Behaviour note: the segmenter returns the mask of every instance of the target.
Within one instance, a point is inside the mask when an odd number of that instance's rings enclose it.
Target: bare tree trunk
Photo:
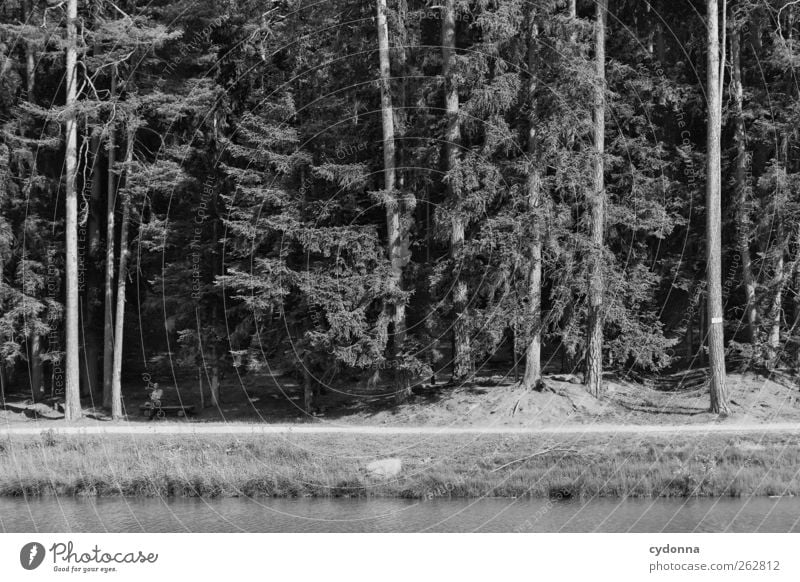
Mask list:
[[[663,24],[659,22],[656,26],[656,54],[658,59],[660,63],[664,64],[666,57],[666,48],[663,28]]]
[[[130,219],[130,200],[128,194],[123,193],[122,199],[123,209],[120,238],[120,254],[117,287],[116,307],[114,333],[112,382],[111,389],[111,413],[114,420],[122,417],[121,379],[126,292],[127,272],[127,263],[129,255],[128,242],[128,234]],[[134,131],[128,130],[125,161],[126,167],[132,161],[135,135]]]
[[[314,379],[305,360],[303,360],[303,393],[304,411],[310,415],[313,411],[315,402],[314,395]]]
[[[212,341],[211,354],[212,365],[210,383],[210,393],[212,406],[216,407],[220,407],[220,366],[216,341]]]
[[[203,371],[201,367],[198,367],[198,380],[199,392],[200,406],[201,410],[205,408],[204,390],[203,381]]]
[[[707,303],[706,297],[705,296],[700,299],[699,319],[698,326],[700,343],[699,341],[698,356],[698,362],[700,366],[705,366],[706,362],[706,351],[705,351],[707,340],[707,327],[706,323]]]
[[[40,399],[44,393],[42,379],[43,381],[41,354],[41,339],[38,333],[32,332],[28,338],[28,358],[30,383],[32,399],[36,401]]]
[[[108,184],[106,216],[107,227],[105,257],[104,310],[103,384],[103,407],[111,408],[114,342],[114,298],[115,226],[116,183],[114,166],[116,162],[116,146],[113,120],[109,129],[108,142]],[[116,96],[116,71],[112,71],[111,80],[110,99],[114,100]]]
[[[43,379],[41,355],[41,336],[35,331],[28,335],[28,352],[29,370],[32,398],[37,401],[43,394]],[[34,100],[35,78],[35,51],[33,43],[25,42],[26,70],[26,81],[27,101],[32,104]],[[28,0],[22,4],[23,12],[23,22],[32,16],[33,4]],[[2,266],[0,266],[0,286],[2,286]],[[0,305],[0,311],[2,311],[2,305]]]
[[[385,307],[389,318],[386,359],[395,363],[404,343],[405,333],[405,303],[397,297],[402,288],[402,278],[408,255],[408,239],[401,221],[401,217],[403,201],[398,197],[396,187],[396,153],[394,125],[394,112],[390,84],[391,74],[386,0],[377,0],[377,21],[379,46],[381,109],[383,136],[384,181],[387,233],[387,253],[391,268],[390,281],[391,292],[393,296]],[[405,375],[397,371],[397,366],[393,366],[398,399],[402,400],[408,395],[408,386],[398,380]]]
[[[6,369],[4,363],[0,362],[0,404],[5,404],[7,382]]]
[[[780,347],[780,337],[782,314],[783,292],[786,280],[785,271],[785,239],[784,225],[782,217],[778,214],[775,218],[776,223],[775,232],[776,263],[774,269],[774,277],[772,283],[774,289],[772,301],[769,311],[769,328],[767,340],[773,365],[777,364]],[[781,137],[779,145],[778,156],[785,172],[789,172],[788,147],[788,137],[785,133]]]
[[[465,226],[460,207],[459,194],[452,185],[452,180],[448,180],[446,187],[447,198],[451,203],[451,228],[450,239],[451,255],[454,260],[455,276],[456,280],[453,287],[453,380],[464,380],[471,373],[470,340],[465,319],[468,293],[466,281],[462,277],[458,263],[461,258],[465,236]],[[446,128],[445,133],[446,167],[448,172],[455,172],[458,162],[458,151],[461,141],[461,136],[459,120],[459,98],[457,85],[453,73],[453,63],[456,45],[455,41],[456,25],[455,0],[444,0],[442,8],[442,37],[441,41],[442,65],[445,87]]]
[[[538,386],[541,381],[541,344],[542,322],[541,304],[542,300],[542,221],[539,215],[542,205],[541,180],[539,166],[538,125],[538,107],[536,96],[538,77],[538,33],[534,8],[529,11],[527,59],[529,72],[528,103],[530,108],[527,139],[528,171],[526,185],[529,209],[532,225],[531,239],[529,247],[530,259],[528,278],[528,314],[531,326],[531,333],[525,353],[525,369],[521,385],[524,389],[529,390]],[[515,358],[515,375],[516,373],[516,350],[514,350]]]
[[[602,391],[603,308],[604,283],[603,272],[603,255],[605,212],[604,166],[605,90],[605,25],[608,0],[598,0],[596,4],[595,43],[594,145],[595,151],[593,190],[590,200],[591,221],[590,226],[590,249],[588,315],[586,366],[586,385],[589,392],[599,398]]]
[[[798,229],[795,239],[795,254],[791,271],[791,276],[793,280],[793,312],[794,320],[789,334],[793,336],[798,336],[798,328],[800,325],[800,229]],[[794,351],[794,357],[795,367],[800,367],[800,348],[795,344]]]
[[[98,372],[98,337],[95,327],[95,317],[98,301],[98,282],[95,268],[100,247],[100,233],[98,212],[102,191],[102,185],[100,181],[100,149],[101,143],[99,131],[95,131],[91,138],[90,157],[92,161],[91,170],[91,193],[88,220],[88,243],[87,256],[84,264],[86,273],[85,279],[86,283],[82,304],[82,323],[81,327],[83,352],[83,360],[81,368],[82,383],[85,395],[90,396],[93,406],[101,394]]]
[[[570,19],[571,23],[570,39],[570,43],[573,44],[577,41],[577,31],[576,27],[577,11],[577,0],[569,0],[568,7],[568,15]]]
[[[748,154],[746,147],[747,136],[743,111],[743,87],[741,71],[741,33],[737,28],[731,36],[732,69],[731,86],[730,90],[734,103],[735,135],[736,150],[735,171],[736,210],[737,234],[739,251],[742,262],[743,281],[745,293],[745,313],[747,336],[750,343],[756,342],[757,318],[756,285],[752,270],[752,263],[750,251],[750,239],[747,174]]]
[[[221,369],[222,365],[218,343],[216,336],[212,341],[212,362],[211,395],[213,405],[218,407],[221,405],[220,392]],[[212,280],[215,280],[222,268],[215,253],[212,256]],[[218,329],[218,312],[219,304],[215,302],[212,308],[211,320],[213,329]],[[218,230],[219,218],[215,215],[212,222],[213,234],[213,240],[218,242],[219,238]],[[216,196],[214,199],[214,206],[216,209]]]
[[[775,289],[769,314],[770,326],[768,336],[768,344],[773,360],[776,360],[780,349],[780,335],[782,315],[783,290],[785,283],[783,248],[782,231],[779,227],[779,237],[776,244],[781,248],[778,255],[775,270],[775,277],[773,283]]]
[[[34,99],[33,95],[35,87],[35,52],[33,43],[27,41],[25,44],[26,68],[26,78],[27,100],[32,103]],[[23,22],[32,16],[33,10],[32,2],[29,0],[24,3],[24,5],[27,10],[27,18],[23,14]]]
[[[721,237],[721,79],[718,4],[718,0],[707,0],[708,51],[707,74],[708,116],[707,145],[707,202],[706,206],[707,222],[707,306],[709,359],[711,375],[710,384],[710,411],[724,415],[729,413],[724,355],[724,335],[722,293]]]
[[[66,251],[65,267],[66,271],[66,371],[65,416],[66,420],[75,420],[81,417],[81,411],[79,377],[79,319],[78,286],[77,194],[76,189],[77,161],[77,119],[75,107],[77,101],[76,72],[77,50],[77,0],[67,0],[66,90],[66,105],[68,109],[66,119],[66,150],[65,154],[66,182],[66,213],[65,217]]]

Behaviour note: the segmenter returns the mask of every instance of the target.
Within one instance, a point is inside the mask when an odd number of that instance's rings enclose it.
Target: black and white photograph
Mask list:
[[[257,549],[259,539],[289,540],[298,561],[326,562],[320,540],[365,540],[382,569],[430,549],[427,534],[444,534],[441,561],[460,543],[463,574],[415,570],[414,577],[468,580],[533,575],[522,563],[488,571],[493,549],[475,556],[471,539],[504,541],[542,556],[574,539],[579,551],[560,565],[618,581],[610,563],[627,563],[632,580],[734,575],[774,581],[800,575],[785,534],[800,532],[800,76],[800,6],[797,0],[0,0],[0,579],[27,580],[64,574],[122,580],[166,576],[170,552],[206,553],[191,534],[282,534],[276,537],[220,537],[220,555],[173,570],[193,576],[233,558],[238,538]],[[584,563],[595,542],[619,551],[629,542],[632,562]],[[371,573],[341,556],[327,566],[352,582]],[[732,532],[746,551],[711,551],[711,545]],[[277,545],[262,557],[241,551],[248,563],[281,558]],[[393,553],[387,534],[402,534]]]

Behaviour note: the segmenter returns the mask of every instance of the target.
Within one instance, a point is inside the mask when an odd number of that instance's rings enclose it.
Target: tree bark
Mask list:
[[[35,50],[32,42],[26,42],[25,45],[26,67],[26,81],[27,99],[31,104],[35,100],[33,95],[35,87]],[[28,0],[23,4],[27,11],[27,15],[23,14],[23,22],[31,18],[33,13],[32,1]]]
[[[705,296],[703,296],[700,301],[698,328],[699,343],[698,352],[698,363],[703,368],[706,364],[706,354],[707,332],[706,318],[707,308],[707,300]]]
[[[708,101],[706,210],[707,287],[708,345],[711,377],[710,382],[710,411],[726,416],[729,412],[724,355],[724,335],[722,293],[721,238],[721,78],[718,5],[718,0],[707,0],[708,51],[707,64],[707,87]]]
[[[577,31],[576,27],[577,13],[577,0],[569,0],[568,7],[568,15],[570,19],[571,23],[570,36],[569,36],[571,44],[575,44],[577,40]]]
[[[408,238],[402,224],[401,218],[403,203],[398,194],[396,187],[396,150],[394,126],[394,112],[390,84],[391,74],[388,27],[386,13],[387,9],[386,0],[377,0],[377,19],[379,54],[381,109],[383,140],[384,183],[387,233],[387,253],[390,264],[390,298],[385,307],[389,318],[386,356],[387,360],[394,363],[395,389],[401,401],[408,395],[408,386],[399,380],[404,376],[397,368],[397,357],[401,352],[405,337],[405,304],[398,296],[402,289],[403,270],[407,262],[408,250]]]
[[[116,182],[114,168],[116,161],[116,149],[114,125],[112,121],[109,131],[107,148],[108,176],[106,219],[107,226],[106,233],[104,300],[104,331],[103,364],[103,407],[111,408],[114,341],[114,302],[115,226]],[[114,100],[116,96],[116,71],[112,70],[111,79],[110,99]]]
[[[0,403],[4,404],[6,396],[6,387],[7,383],[6,368],[4,363],[0,362]]]
[[[98,373],[98,365],[99,339],[95,327],[98,298],[98,282],[96,272],[96,265],[100,247],[100,234],[98,210],[102,192],[102,185],[100,181],[100,149],[101,143],[99,131],[95,131],[91,138],[90,154],[91,164],[91,190],[90,203],[88,211],[88,246],[86,250],[86,258],[84,262],[85,277],[84,293],[82,299],[82,320],[81,325],[83,356],[83,360],[81,368],[81,379],[84,395],[91,397],[93,405],[97,401],[96,397],[101,395]]]
[[[800,326],[800,229],[798,229],[795,238],[795,253],[791,273],[793,288],[793,323],[789,334],[792,336],[798,336],[798,326]],[[796,368],[800,368],[800,347],[795,344],[794,349],[794,364]]]
[[[599,398],[602,391],[603,308],[604,283],[603,270],[603,255],[605,212],[604,169],[605,133],[605,25],[608,0],[597,0],[596,5],[595,42],[594,134],[595,158],[593,172],[593,191],[590,198],[590,236],[588,318],[586,362],[586,385],[589,392]]]
[[[66,274],[66,372],[65,417],[67,421],[75,420],[81,417],[81,411],[79,377],[79,313],[78,290],[78,235],[76,179],[77,171],[77,117],[74,109],[77,101],[76,72],[77,50],[77,0],[67,0],[66,90],[66,103],[67,109],[65,134],[66,138],[65,166],[66,174],[66,212],[65,216],[66,258],[65,264]]]
[[[210,388],[211,404],[215,407],[219,408],[220,404],[220,365],[216,340],[213,340],[211,348],[211,357],[212,363],[211,367]]]
[[[304,358],[302,366],[303,368],[303,400],[305,413],[311,415],[313,412],[315,404],[314,391],[314,380],[307,363]]]
[[[32,398],[37,401],[43,394],[43,377],[41,355],[41,336],[35,331],[28,335],[28,346],[29,368]],[[34,104],[35,76],[35,50],[33,42],[25,42],[26,99],[29,103]],[[26,0],[21,6],[23,10],[22,21],[25,22],[33,16],[33,6],[31,0]],[[0,286],[2,286],[2,266],[0,266]],[[31,168],[32,177],[35,170]],[[2,305],[0,305],[0,311],[2,311]]]
[[[528,63],[528,101],[529,111],[527,144],[528,170],[526,183],[527,197],[532,229],[529,247],[530,259],[528,278],[528,317],[531,327],[530,335],[525,355],[525,368],[521,385],[524,389],[529,390],[538,386],[541,381],[541,344],[542,322],[541,304],[542,300],[542,221],[539,215],[542,204],[541,179],[539,166],[538,107],[536,96],[538,80],[538,33],[534,8],[529,11],[527,59]]]
[[[452,180],[448,178],[446,186],[446,195],[451,204],[450,252],[454,261],[455,277],[453,288],[453,371],[452,376],[454,381],[464,380],[471,373],[470,340],[465,319],[468,293],[467,284],[462,275],[458,262],[461,258],[465,237],[465,226],[458,193],[452,184]],[[446,117],[445,146],[446,168],[448,173],[454,172],[457,167],[461,136],[459,118],[459,96],[453,70],[456,45],[455,41],[456,25],[455,0],[445,0],[442,9],[442,23],[441,40],[442,68],[445,86],[445,103]]]
[[[774,219],[775,223],[775,241],[776,257],[772,285],[774,290],[768,317],[769,323],[767,342],[770,351],[771,365],[777,365],[780,347],[780,336],[782,315],[783,293],[786,279],[785,272],[785,239],[784,224],[781,214],[777,212]],[[783,167],[783,171],[788,174],[789,170],[788,147],[788,135],[783,134],[780,139],[777,156]]]
[[[666,55],[666,47],[663,28],[663,24],[659,22],[656,26],[656,55],[660,63],[665,63]]]
[[[43,377],[42,371],[41,350],[41,338],[38,333],[32,332],[28,338],[28,352],[31,395],[33,400],[36,401],[40,399],[44,393],[42,381]]]
[[[770,325],[768,336],[768,346],[769,346],[773,363],[777,363],[777,359],[780,349],[780,335],[782,315],[783,291],[785,283],[783,247],[783,234],[779,228],[779,233],[776,245],[780,247],[778,256],[776,260],[775,273],[773,284],[775,289],[769,315]]]
[[[743,110],[743,86],[741,68],[741,33],[737,28],[731,36],[732,71],[730,92],[733,98],[735,130],[734,138],[736,146],[735,175],[737,239],[742,265],[743,282],[745,293],[745,314],[747,338],[750,343],[755,343],[757,336],[757,319],[756,284],[752,269],[752,261],[750,251],[750,242],[751,234],[749,226],[750,220],[749,216],[747,175],[748,159],[746,129]]]
[[[126,293],[127,271],[127,263],[129,255],[128,242],[128,234],[130,219],[130,199],[128,193],[123,193],[122,199],[123,209],[120,237],[120,252],[117,287],[115,322],[114,330],[113,363],[111,393],[111,413],[114,420],[122,417],[121,377]],[[126,167],[132,160],[135,135],[134,131],[128,130],[125,161]]]

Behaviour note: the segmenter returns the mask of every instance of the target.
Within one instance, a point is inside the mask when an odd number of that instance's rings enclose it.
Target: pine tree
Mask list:
[[[744,91],[742,73],[741,20],[734,21],[730,35],[731,59],[731,75],[730,92],[733,99],[734,137],[736,150],[735,157],[735,196],[738,252],[740,253],[745,299],[744,309],[748,342],[754,344],[757,340],[757,325],[756,284],[750,250],[751,239],[750,218],[748,208],[752,192],[747,179],[747,173],[749,154],[747,147],[747,135],[744,116]]]
[[[78,420],[82,415],[80,399],[79,372],[79,315],[78,292],[78,225],[76,179],[78,167],[77,148],[77,114],[75,109],[77,102],[77,0],[68,0],[66,12],[67,25],[66,36],[66,116],[65,129],[66,141],[65,164],[66,198],[66,264],[66,379],[65,416],[67,420]]]
[[[722,290],[721,241],[721,182],[720,153],[722,98],[721,91],[723,82],[720,65],[719,18],[717,0],[707,0],[708,37],[707,84],[708,101],[706,213],[707,279],[707,311],[709,323],[708,339],[711,380],[710,391],[711,411],[723,415],[729,414],[727,398],[724,352]]]
[[[603,267],[606,195],[604,177],[605,131],[605,36],[607,0],[600,0],[596,3],[595,20],[595,88],[593,114],[594,130],[594,173],[591,193],[589,197],[590,215],[590,241],[588,307],[588,317],[585,383],[589,391],[598,398],[602,392],[603,354],[603,329],[604,319],[603,296],[605,292],[603,273]]]
[[[539,165],[540,159],[537,95],[539,79],[538,54],[540,49],[537,45],[538,37],[538,26],[534,9],[530,7],[528,15],[528,36],[527,59],[529,80],[528,97],[530,110],[528,125],[527,154],[529,158],[529,166],[526,186],[528,199],[528,204],[533,220],[530,248],[530,264],[528,276],[528,308],[530,312],[532,332],[526,351],[525,368],[522,385],[526,389],[536,388],[541,381],[542,305],[542,242],[544,225],[539,216],[542,205],[542,188]]]
[[[448,175],[446,179],[447,198],[450,205],[450,247],[455,271],[452,295],[453,317],[452,329],[453,337],[453,380],[462,381],[468,377],[472,369],[472,362],[470,352],[470,341],[466,319],[466,311],[468,299],[468,290],[466,281],[460,273],[465,234],[465,226],[458,188],[455,178],[459,163],[459,149],[461,145],[461,134],[459,116],[459,92],[455,70],[456,46],[456,13],[455,0],[445,0],[442,9],[441,51],[442,55],[442,71],[445,87],[445,104],[446,126],[444,137],[446,168]]]
[[[410,257],[407,231],[409,218],[404,210],[406,203],[397,191],[397,167],[394,122],[394,109],[392,103],[389,31],[388,29],[386,0],[377,0],[377,21],[380,69],[381,112],[383,137],[384,195],[386,211],[387,237],[387,253],[391,266],[390,297],[386,307],[389,322],[387,342],[387,360],[394,364],[396,388],[401,401],[406,396],[409,388],[403,378],[405,376],[399,368],[398,354],[402,352],[405,336],[406,318],[404,301],[402,295],[403,270]]]

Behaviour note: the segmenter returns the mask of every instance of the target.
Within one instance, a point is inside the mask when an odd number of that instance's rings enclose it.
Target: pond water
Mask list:
[[[77,532],[724,532],[800,532],[800,498],[682,499],[606,499],[553,501],[537,499],[410,500],[390,499],[198,499],[118,498],[82,499],[54,497],[38,499],[0,498],[0,532],[39,532],[54,533]]]

